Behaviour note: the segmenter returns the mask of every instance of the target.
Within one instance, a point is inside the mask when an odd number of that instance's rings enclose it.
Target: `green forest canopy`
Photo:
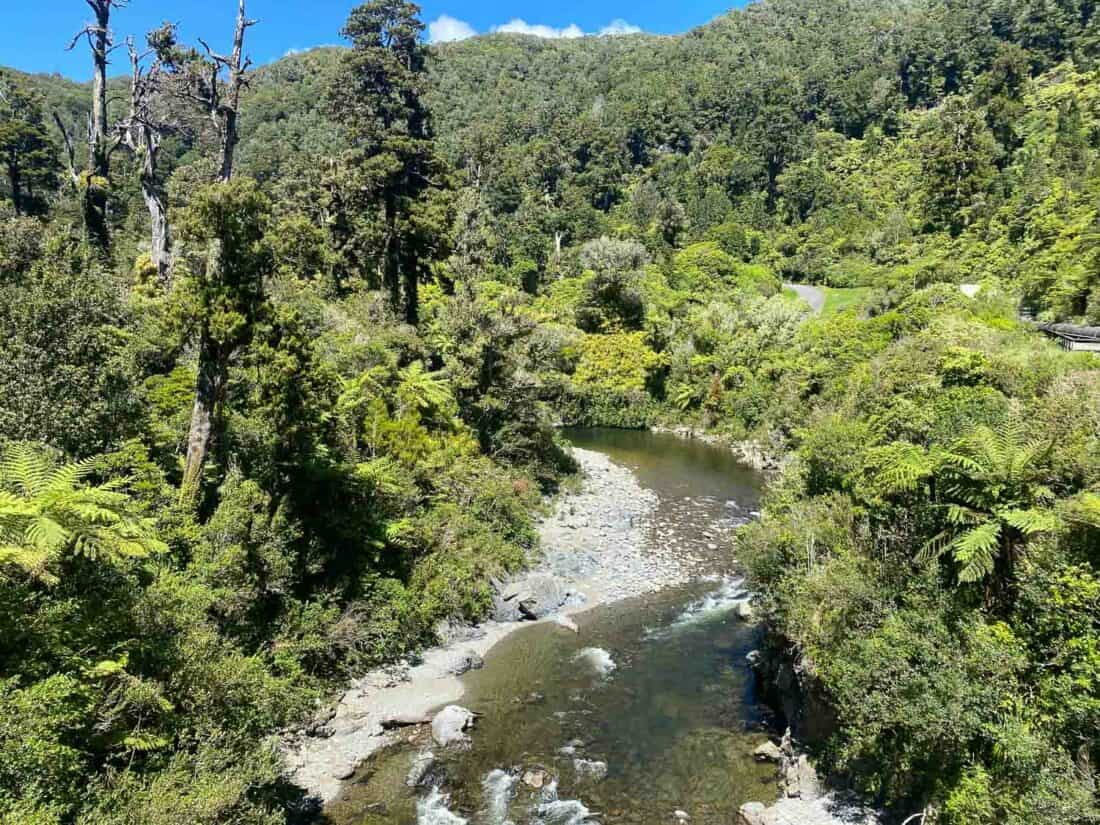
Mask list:
[[[104,119],[129,140],[99,162],[78,141],[95,101],[87,85],[2,70],[0,75],[0,823],[286,823],[311,807],[285,779],[271,736],[303,720],[350,675],[431,642],[441,620],[479,620],[491,606],[491,579],[522,567],[536,550],[531,511],[574,468],[550,424],[689,424],[753,446],[779,464],[760,520],[739,533],[735,552],[754,578],[771,623],[836,716],[836,729],[814,749],[824,765],[891,812],[954,825],[1100,822],[1100,364],[1095,356],[1064,352],[1018,319],[1022,308],[1043,320],[1100,325],[1100,21],[1091,3],[1066,0],[763,0],[684,35],[546,40],[503,33],[427,48],[415,6],[376,0],[351,12],[344,47],[299,53],[252,72],[237,107],[205,109],[211,87],[232,103],[233,67],[158,29],[137,78],[111,78]],[[781,286],[792,281],[843,289],[819,318]]]

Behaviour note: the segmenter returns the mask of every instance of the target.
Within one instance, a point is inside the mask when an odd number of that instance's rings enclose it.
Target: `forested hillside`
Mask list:
[[[777,466],[761,520],[740,532],[734,551],[754,576],[778,641],[834,712],[836,727],[816,749],[836,779],[898,814],[924,810],[926,824],[1100,823],[1100,357],[1063,351],[1018,317],[1100,326],[1100,17],[1086,0],[761,0],[680,37],[637,35],[556,40],[500,34],[427,48],[415,5],[375,0],[350,12],[346,49],[317,49],[253,70],[239,57],[181,43],[172,25],[134,40],[132,73],[88,85],[0,70],[0,822],[4,825],[290,823],[310,808],[284,776],[274,737],[305,720],[348,676],[434,641],[440,622],[484,618],[496,579],[537,554],[531,514],[574,468],[552,425],[689,425],[716,433]],[[831,288],[820,316],[782,286],[792,281]],[[76,45],[94,52],[116,2],[92,0],[106,22]],[[127,69],[123,31],[110,71]],[[244,5],[235,37],[248,53]]]

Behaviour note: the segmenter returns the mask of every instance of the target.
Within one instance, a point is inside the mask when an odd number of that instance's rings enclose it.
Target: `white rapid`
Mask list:
[[[574,656],[575,661],[584,663],[598,676],[606,678],[616,669],[616,664],[607,650],[597,647],[585,647]]]
[[[711,620],[726,614],[751,598],[751,594],[744,586],[744,580],[740,577],[726,577],[721,580],[715,589],[703,597],[689,604],[677,618],[666,628],[650,635],[655,636],[674,632],[681,627]]]
[[[557,782],[553,781],[543,790],[542,800],[536,807],[530,825],[596,825],[596,814],[591,811],[580,800],[562,800],[558,799]]]
[[[432,788],[428,794],[417,802],[417,825],[466,825],[468,820],[452,812],[449,808],[450,798],[438,788]]]
[[[517,778],[514,774],[500,769],[493,769],[483,778],[482,783],[484,805],[483,818],[485,825],[513,825],[508,818],[509,805],[514,797]]]

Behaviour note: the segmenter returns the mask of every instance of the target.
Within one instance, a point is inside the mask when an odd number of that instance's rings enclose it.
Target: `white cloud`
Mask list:
[[[453,42],[466,39],[476,35],[477,31],[468,23],[445,14],[428,24],[428,42],[433,43]]]
[[[583,30],[575,24],[571,24],[563,28],[556,28],[542,24],[531,24],[520,18],[514,18],[504,24],[494,27],[494,32],[522,34],[551,39],[562,38],[576,38],[584,36]]]
[[[599,30],[599,36],[613,36],[620,35],[637,34],[642,32],[641,28],[628,22],[620,17],[612,21]]]
[[[544,24],[532,24],[520,18],[514,18],[503,24],[492,27],[491,32],[520,34],[550,39],[569,38],[578,38],[586,36],[611,36],[641,33],[642,29],[620,18],[612,21],[596,32],[588,33],[575,23],[559,28]],[[443,14],[428,24],[428,41],[433,44],[463,40],[478,35],[477,30],[470,24],[446,14]]]

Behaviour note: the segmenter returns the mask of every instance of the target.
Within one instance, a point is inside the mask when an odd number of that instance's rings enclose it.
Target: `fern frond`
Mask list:
[[[962,534],[951,543],[954,559],[960,566],[958,576],[960,583],[970,583],[979,581],[993,572],[1001,533],[1001,525],[995,521],[989,521]]]
[[[1003,511],[997,514],[1003,521],[1026,536],[1056,531],[1062,522],[1054,511],[1044,509],[1031,508],[1029,509],[1012,509]]]

